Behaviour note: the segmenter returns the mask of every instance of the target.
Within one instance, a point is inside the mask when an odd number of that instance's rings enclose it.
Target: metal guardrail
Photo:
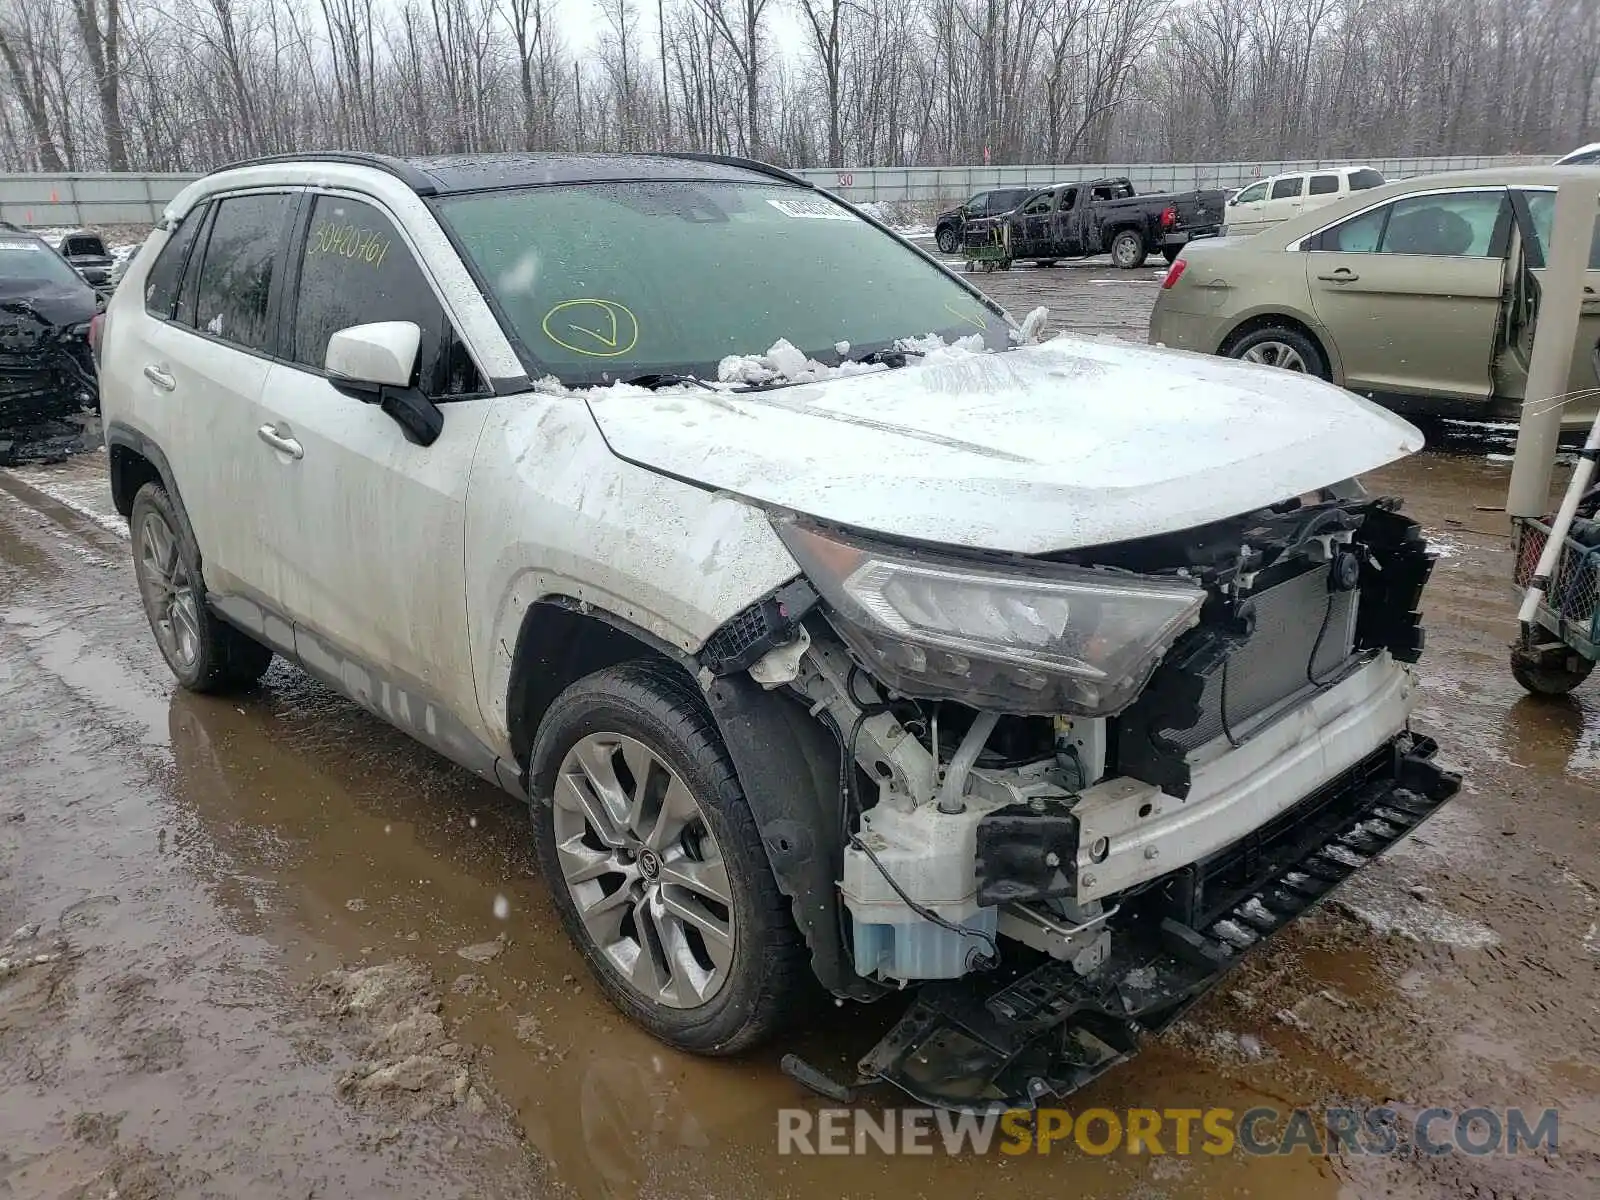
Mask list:
[[[1039,187],[1103,177],[1128,177],[1141,192],[1240,187],[1260,178],[1288,172],[1340,166],[1368,165],[1392,180],[1449,171],[1553,162],[1556,154],[1533,156],[1447,156],[1416,158],[1324,159],[1187,163],[1119,163],[923,168],[872,167],[833,169],[810,168],[799,170],[798,174],[857,203],[879,201],[953,205],[982,190],[998,187]]]
[[[1554,155],[1537,156],[1478,156],[1201,163],[1119,163],[1004,166],[806,168],[796,173],[855,202],[886,201],[944,205],[956,203],[985,188],[1039,186],[1106,176],[1127,176],[1142,192],[1238,187],[1252,180],[1285,172],[1359,163],[1372,166],[1391,179],[1446,171],[1553,161]],[[33,227],[148,225],[158,220],[162,209],[196,174],[99,173],[95,174],[0,174],[0,220]]]

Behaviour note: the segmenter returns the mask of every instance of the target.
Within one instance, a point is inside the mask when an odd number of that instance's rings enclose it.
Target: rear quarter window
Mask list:
[[[205,206],[201,205],[187,213],[177,226],[168,232],[167,240],[159,252],[147,275],[145,285],[145,308],[151,315],[164,319],[171,319],[174,315],[185,266],[199,230],[204,224]]]
[[[1386,182],[1385,178],[1377,171],[1370,169],[1362,169],[1351,172],[1349,179],[1349,187],[1351,191],[1365,190],[1381,186]]]

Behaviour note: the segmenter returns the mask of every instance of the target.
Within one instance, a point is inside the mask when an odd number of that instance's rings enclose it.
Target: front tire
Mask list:
[[[1271,325],[1253,330],[1229,343],[1223,352],[1228,357],[1299,373],[1305,373],[1325,380],[1329,378],[1327,363],[1319,346],[1308,336],[1299,330],[1286,326]]]
[[[939,250],[946,254],[953,254],[957,252],[959,244],[956,232],[952,227],[946,226],[939,228],[936,232],[936,243]]]
[[[1122,270],[1134,270],[1143,266],[1148,256],[1148,252],[1143,236],[1136,230],[1126,229],[1117,233],[1111,243],[1110,254],[1115,266]]]
[[[186,523],[180,519],[170,498],[160,483],[146,483],[135,496],[129,518],[135,574],[145,612],[160,651],[182,687],[201,694],[231,691],[255,683],[269,668],[274,652],[215,616],[208,608],[198,549]]]
[[[580,679],[558,697],[541,723],[531,758],[532,810],[537,856],[564,926],[607,996],[618,1009],[663,1042],[696,1054],[727,1056],[756,1046],[789,1021],[796,1000],[810,991],[804,947],[776,883],[748,803],[704,702],[686,675],[669,664],[635,660]]]

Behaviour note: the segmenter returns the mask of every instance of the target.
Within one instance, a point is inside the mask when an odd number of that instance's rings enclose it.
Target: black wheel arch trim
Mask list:
[[[829,731],[806,712],[804,705],[779,690],[767,691],[743,672],[714,677],[694,657],[623,617],[567,595],[548,595],[531,604],[523,626],[541,605],[576,611],[607,624],[683,670],[702,695],[726,749],[756,823],[768,861],[781,892],[791,901],[792,917],[810,952],[813,971],[821,984],[837,997],[868,1001],[885,995],[888,989],[855,973],[842,933],[840,903],[835,881],[843,875],[843,845],[833,834],[843,823],[838,783],[840,747]],[[522,764],[521,791],[532,796],[532,761]]]
[[[114,449],[120,448],[131,451],[148,461],[154,469],[189,537],[193,542],[193,528],[169,461],[157,443],[141,431],[119,420],[107,423],[104,433],[109,458]],[[109,468],[114,497],[119,512],[122,512],[123,498],[116,495],[116,471],[114,459]],[[129,516],[134,497],[129,494],[125,499],[129,509],[122,515]]]

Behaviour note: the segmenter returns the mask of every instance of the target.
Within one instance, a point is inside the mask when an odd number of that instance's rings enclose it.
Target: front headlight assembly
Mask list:
[[[849,646],[886,686],[907,696],[958,701],[973,707],[1019,714],[1109,716],[1133,703],[1172,641],[1196,623],[1206,593],[1187,582],[1049,563],[988,564],[824,533],[792,520],[779,520],[777,531],[828,607],[832,623]]]

